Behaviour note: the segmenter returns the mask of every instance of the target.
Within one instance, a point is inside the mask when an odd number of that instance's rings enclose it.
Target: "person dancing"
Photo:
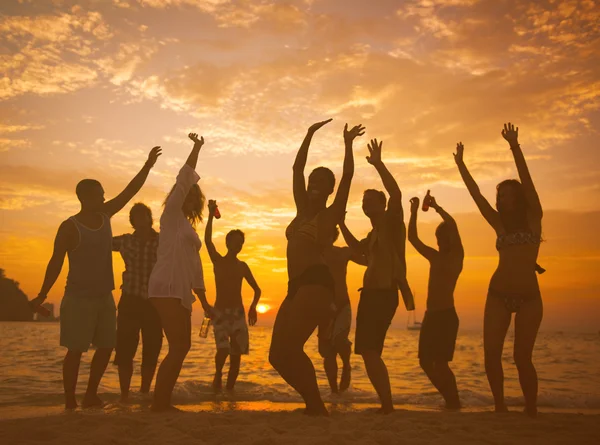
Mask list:
[[[514,359],[518,370],[520,384],[524,395],[526,413],[534,418],[537,414],[537,401],[538,383],[537,374],[532,361],[532,353],[543,314],[543,306],[536,272],[543,273],[543,269],[536,263],[542,238],[542,207],[518,140],[518,128],[509,122],[500,133],[508,143],[515,161],[520,180],[509,179],[497,184],[496,209],[492,207],[482,194],[463,161],[464,145],[459,141],[454,157],[463,181],[481,213],[497,234],[496,247],[499,253],[499,264],[491,279],[484,312],[484,343],[485,369],[494,399],[496,412],[508,412],[504,398],[502,356],[505,337],[511,321],[511,314],[515,313]]]
[[[344,129],[345,154],[342,177],[333,204],[327,208],[327,199],[334,191],[335,179],[332,171],[324,167],[318,167],[311,172],[306,188],[304,173],[310,143],[315,132],[333,119],[311,125],[297,154],[293,169],[293,192],[297,214],[286,230],[287,245],[288,293],[280,307],[274,325],[269,356],[270,362],[284,380],[302,396],[306,405],[305,413],[309,415],[328,415],[327,411],[319,393],[314,366],[304,351],[304,345],[318,325],[328,324],[334,313],[334,280],[323,256],[323,251],[330,242],[331,234],[344,215],[354,170],[353,143],[355,138],[364,134],[364,127],[358,125],[349,130],[347,123]]]

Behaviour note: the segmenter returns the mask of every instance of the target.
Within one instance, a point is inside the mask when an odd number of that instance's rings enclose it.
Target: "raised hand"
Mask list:
[[[458,142],[460,143],[457,143],[456,151],[458,152],[454,153],[453,152],[454,158],[456,163],[462,163],[463,161],[464,146],[462,142]]]
[[[366,158],[369,164],[376,166],[382,162],[381,156],[382,146],[382,141],[378,143],[377,139],[372,139],[370,143],[367,146],[370,154]]]
[[[363,135],[365,131],[365,127],[364,127],[360,124],[356,126],[355,126],[350,130],[348,130],[348,124],[346,124],[344,128],[344,138],[345,142],[352,143],[355,138]]]
[[[149,168],[152,168],[155,164],[158,158],[162,153],[161,147],[160,146],[156,146],[151,149],[147,159],[146,164]]]
[[[515,128],[515,126],[509,122],[508,124],[504,124],[504,127],[501,133],[503,137],[506,141],[508,141],[511,146],[518,145],[518,127]]]
[[[310,126],[308,130],[308,133],[314,133],[322,127],[333,120],[332,118],[331,118],[324,121],[318,122]]]
[[[437,210],[439,207],[434,197],[430,195],[428,199],[429,201],[429,206],[435,210]]]
[[[209,215],[214,216],[216,211],[217,205],[216,200],[210,200],[209,199],[208,204]]]
[[[195,144],[199,144],[201,147],[204,143],[204,140],[202,136],[201,135],[199,140],[198,138],[198,134],[196,133],[189,133],[188,136]]]
[[[420,201],[418,197],[414,197],[410,199],[411,208],[410,206],[410,209],[411,213],[417,213],[419,208]]]

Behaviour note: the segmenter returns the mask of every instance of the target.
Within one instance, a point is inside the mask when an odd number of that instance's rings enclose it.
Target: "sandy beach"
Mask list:
[[[37,443],[71,445],[84,443],[95,444],[164,444],[225,444],[236,443],[262,445],[281,444],[539,444],[600,444],[600,414],[542,412],[537,419],[530,419],[517,411],[501,415],[490,412],[447,412],[417,411],[400,409],[388,416],[377,415],[372,408],[330,407],[330,418],[313,418],[304,416],[295,404],[252,404],[214,406],[210,404],[195,406],[182,406],[183,413],[155,414],[144,409],[115,406],[99,410],[90,410],[67,413],[45,408],[46,416],[37,411],[34,417],[16,418],[0,421],[0,443],[13,445]]]

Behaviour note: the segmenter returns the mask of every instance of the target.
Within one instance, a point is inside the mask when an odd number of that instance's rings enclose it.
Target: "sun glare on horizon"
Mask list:
[[[256,309],[258,313],[263,314],[269,311],[270,311],[271,308],[272,307],[266,304],[258,304],[256,308]]]

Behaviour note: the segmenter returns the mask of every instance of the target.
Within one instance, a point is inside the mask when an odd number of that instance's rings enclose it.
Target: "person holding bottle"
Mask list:
[[[438,250],[424,244],[419,238],[417,228],[417,216],[419,205],[419,199],[415,197],[411,199],[411,214],[408,230],[408,240],[419,253],[429,261],[430,267],[427,301],[427,307],[420,331],[418,355],[421,367],[435,387],[444,398],[446,409],[461,409],[456,379],[448,364],[453,358],[459,323],[454,304],[454,292],[456,284],[463,267],[464,250],[456,222],[436,201],[428,191],[425,198],[427,206],[433,208],[443,219],[435,231],[438,245]]]
[[[228,355],[230,359],[230,364],[226,386],[227,390],[233,390],[239,373],[241,361],[241,355],[249,353],[249,337],[242,297],[242,285],[244,278],[254,291],[254,297],[248,312],[248,324],[253,327],[257,321],[257,313],[256,308],[261,296],[261,291],[247,263],[238,259],[237,255],[241,252],[245,239],[244,233],[240,230],[231,230],[226,236],[227,253],[223,256],[217,250],[212,240],[213,221],[219,211],[215,200],[208,200],[209,216],[205,232],[205,244],[213,264],[216,286],[216,299],[214,307],[212,320],[217,351],[215,357],[215,364],[216,370],[213,382],[213,388],[217,391],[222,390],[222,370]]]
[[[198,139],[197,134],[191,132],[188,137],[195,143],[186,162],[180,170],[175,183],[165,200],[163,212],[160,219],[160,233],[156,264],[153,269],[148,283],[148,296],[159,314],[161,322],[170,350],[161,363],[157,375],[152,410],[157,411],[177,410],[171,403],[171,396],[186,356],[191,346],[191,319],[192,305],[195,300],[193,293],[198,297],[205,312],[212,315],[212,308],[206,300],[203,271],[200,256],[201,241],[195,229],[197,223],[201,221],[205,198],[197,183],[200,177],[195,170],[200,150],[204,143],[204,138]]]

